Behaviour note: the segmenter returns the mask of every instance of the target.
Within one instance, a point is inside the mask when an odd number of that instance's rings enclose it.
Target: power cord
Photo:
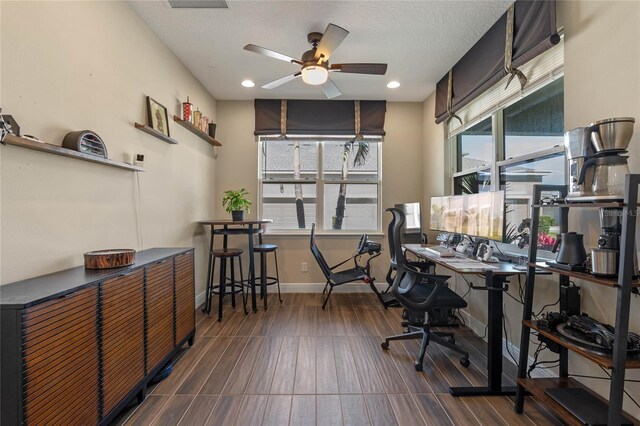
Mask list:
[[[512,360],[516,366],[517,367],[519,367],[519,363],[511,352],[510,348],[511,344],[512,344],[508,334],[506,325],[507,321],[506,317],[503,313],[502,318],[502,319],[504,334],[506,341],[506,345],[507,352]]]

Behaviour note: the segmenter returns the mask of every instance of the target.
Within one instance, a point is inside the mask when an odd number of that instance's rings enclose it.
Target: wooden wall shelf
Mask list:
[[[5,137],[4,142],[8,145],[16,146],[65,157],[81,160],[132,171],[145,171],[143,168],[126,163],[103,158],[86,154],[59,146],[41,142],[39,142],[9,134]]]
[[[218,141],[199,129],[191,123],[187,121],[183,120],[177,116],[174,115],[174,121],[179,124],[183,127],[213,146],[222,146],[222,144]]]
[[[616,278],[599,277],[587,272],[570,271],[549,266],[546,262],[530,262],[529,265],[545,271],[578,279],[609,287],[618,287],[618,279]],[[634,287],[640,287],[640,280],[632,280],[631,285]]]
[[[135,122],[135,127],[144,132],[161,140],[170,144],[176,144],[180,143],[176,140],[146,125]]]

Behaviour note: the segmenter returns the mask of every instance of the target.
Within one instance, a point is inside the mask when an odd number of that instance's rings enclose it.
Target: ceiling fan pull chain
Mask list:
[[[463,125],[462,119],[452,111],[453,84],[453,69],[450,69],[448,76],[448,86],[447,105],[447,109],[448,117],[445,123],[447,127],[454,117],[459,121],[461,126]]]
[[[282,137],[284,140],[288,139],[286,135],[286,131],[287,109],[287,100],[281,100],[281,106],[280,125],[280,129]]]
[[[505,53],[505,58],[504,69],[510,76],[505,87],[505,91],[513,79],[513,78],[517,76],[520,82],[521,90],[523,90],[528,80],[526,76],[512,64],[513,48],[514,13],[515,7],[515,3],[509,7],[507,14],[506,32]]]

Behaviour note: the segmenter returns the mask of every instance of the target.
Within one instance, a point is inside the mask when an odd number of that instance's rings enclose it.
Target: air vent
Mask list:
[[[187,9],[227,9],[229,4],[224,0],[167,0],[169,4],[172,8]]]

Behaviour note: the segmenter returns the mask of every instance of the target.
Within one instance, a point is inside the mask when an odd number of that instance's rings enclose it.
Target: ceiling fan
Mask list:
[[[341,93],[335,84],[329,77],[329,72],[336,72],[362,74],[385,75],[387,68],[387,64],[379,63],[363,63],[329,64],[329,59],[350,32],[336,25],[330,23],[323,34],[316,32],[309,33],[307,39],[312,48],[304,53],[300,60],[288,56],[253,44],[246,45],[243,49],[276,59],[296,64],[301,66],[301,70],[295,73],[276,80],[262,86],[262,88],[271,89],[278,87],[301,76],[304,82],[311,85],[320,85],[326,97],[331,99],[341,95]]]

